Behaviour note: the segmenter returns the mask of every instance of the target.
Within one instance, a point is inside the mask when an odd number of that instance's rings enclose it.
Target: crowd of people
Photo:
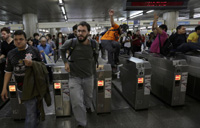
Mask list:
[[[52,74],[51,69],[48,65],[48,60],[51,59],[55,61],[62,56],[62,59],[65,65],[65,69],[69,74],[69,80],[70,96],[73,112],[79,128],[87,126],[87,117],[86,112],[90,113],[93,111],[92,106],[93,90],[94,86],[95,66],[99,51],[101,51],[101,58],[106,59],[105,51],[107,51],[108,64],[110,64],[114,73],[115,73],[120,62],[119,57],[121,48],[123,48],[123,54],[127,54],[129,56],[134,56],[134,53],[143,50],[147,50],[152,53],[162,54],[162,50],[166,43],[171,43],[173,47],[170,47],[168,55],[173,55],[177,52],[187,53],[186,52],[200,49],[200,26],[196,27],[194,32],[190,33],[188,37],[186,35],[186,26],[180,25],[176,28],[176,32],[169,36],[167,33],[167,25],[163,24],[158,27],[157,22],[159,17],[155,14],[151,33],[147,35],[141,34],[139,29],[134,32],[128,31],[129,32],[123,31],[123,26],[114,22],[114,10],[111,9],[109,12],[111,28],[102,33],[91,36],[90,33],[91,26],[86,22],[81,22],[77,25],[73,25],[73,33],[66,37],[60,32],[57,33],[57,37],[54,35],[48,34],[40,36],[38,33],[34,33],[32,37],[26,38],[26,33],[21,30],[15,31],[12,38],[10,31],[10,29],[5,27],[1,29],[2,41],[0,45],[0,86],[1,96],[4,101],[8,98],[7,89],[7,85],[13,73],[15,75],[18,92],[23,94],[25,86],[26,88],[28,86],[23,83],[26,83],[25,78],[31,81],[30,85],[34,84],[40,87],[43,82],[43,88],[45,88],[45,92],[38,92],[36,88],[36,94],[24,102],[27,110],[27,114],[25,123],[25,127],[35,128],[37,123],[38,115],[38,110],[36,106],[39,99],[37,99],[36,95],[43,94],[49,94],[48,87],[44,85],[48,85],[43,80],[37,77],[44,75],[49,74],[49,81],[52,82]],[[67,53],[73,45],[75,42],[73,53],[68,61]],[[31,76],[33,72],[40,75],[35,75],[32,79],[26,76]],[[48,101],[47,105],[51,105]],[[39,80],[35,82],[36,78]]]

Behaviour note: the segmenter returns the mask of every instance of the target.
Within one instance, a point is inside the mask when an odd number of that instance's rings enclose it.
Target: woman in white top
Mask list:
[[[125,54],[130,55],[131,43],[132,37],[131,39],[132,35],[132,32],[130,31],[128,31],[127,34],[128,35],[123,37],[124,46]]]

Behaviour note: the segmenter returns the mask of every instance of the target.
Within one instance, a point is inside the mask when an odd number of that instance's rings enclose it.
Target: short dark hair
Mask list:
[[[89,24],[87,22],[84,21],[80,22],[77,26],[77,27],[80,26],[86,26],[88,30],[89,31],[90,31],[90,27],[91,28]]]
[[[163,24],[158,27],[164,30],[165,30],[166,33],[168,29],[167,26],[168,25]]]
[[[39,36],[39,34],[38,33],[34,33],[33,36],[35,39],[35,36]]]
[[[59,38],[59,34],[61,34],[63,37],[62,32],[58,32],[57,37],[58,38]]]
[[[47,34],[46,36],[48,36],[51,40],[52,38],[51,34]]]
[[[28,41],[32,41],[33,43],[33,39],[34,38],[30,37],[26,40]]]
[[[200,26],[199,24],[196,28],[195,26],[195,31],[200,30]]]
[[[14,32],[14,36],[19,35],[24,35],[24,36],[26,40],[26,33],[25,32],[21,30],[18,30]]]
[[[78,24],[74,25],[72,29],[74,30],[72,31],[77,30],[77,25]]]
[[[133,32],[129,31],[128,30],[127,35],[130,34],[132,37],[132,33]]]
[[[1,32],[4,31],[7,33],[10,33],[10,29],[7,27],[3,27],[1,30]]]
[[[178,33],[178,29],[179,31],[183,26],[184,25],[180,25],[178,26],[177,26],[176,30]]]

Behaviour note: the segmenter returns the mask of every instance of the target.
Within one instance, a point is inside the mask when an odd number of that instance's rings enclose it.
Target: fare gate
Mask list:
[[[132,107],[137,110],[143,109],[147,109],[149,106],[149,100],[151,85],[151,66],[149,62],[144,60],[132,57],[128,58],[120,58],[121,61],[123,61],[123,65],[124,66],[120,67],[120,75],[122,86],[122,94]]]
[[[17,88],[13,74],[12,77],[9,83],[8,88],[9,88],[10,100],[12,114],[12,118],[15,120],[18,120],[25,119],[26,113],[26,109],[24,105],[25,104],[22,104],[20,96],[22,94],[19,94],[18,90],[17,92]]]
[[[148,61],[151,63],[152,67],[152,87],[151,92],[159,98],[165,102],[172,106],[184,105],[185,103],[185,98],[187,81],[188,73],[188,66],[185,59],[177,59],[173,58],[169,59],[161,57],[157,55],[156,56],[152,55],[151,54],[148,58]]]
[[[71,114],[70,96],[69,93],[69,86],[68,82],[69,78],[69,73],[65,71],[64,64],[60,58],[55,65],[55,66],[52,67],[53,71],[53,76],[54,92],[55,106],[55,110],[56,116],[70,116]]]
[[[188,74],[187,89],[186,93],[191,96],[199,100],[200,100],[200,92],[199,94],[200,90],[200,66],[199,68],[200,62],[200,56],[199,54],[189,55],[180,54],[175,57],[180,58],[186,59],[186,60],[188,64]]]
[[[96,77],[94,91],[94,105],[96,109],[96,113],[98,114],[103,113],[110,113],[111,111],[111,98],[112,92],[111,94],[112,84],[112,72],[111,65],[109,64],[105,64],[107,63],[102,60],[103,59],[99,59],[99,66],[96,71]]]

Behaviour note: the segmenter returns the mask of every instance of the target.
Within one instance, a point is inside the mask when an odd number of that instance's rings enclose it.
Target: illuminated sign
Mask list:
[[[162,7],[167,6],[183,6],[184,2],[175,2],[177,1],[173,2],[161,1],[152,1],[150,2],[133,2],[132,1],[131,6],[164,6]]]
[[[144,82],[144,78],[138,78],[138,82],[139,84]]]
[[[54,89],[61,89],[61,83],[54,83]]]
[[[181,75],[176,75],[175,78],[175,80],[181,80]]]
[[[14,85],[9,85],[9,91],[12,92],[16,92],[16,86]]]
[[[102,80],[98,81],[98,86],[104,86],[104,82],[105,81]]]

